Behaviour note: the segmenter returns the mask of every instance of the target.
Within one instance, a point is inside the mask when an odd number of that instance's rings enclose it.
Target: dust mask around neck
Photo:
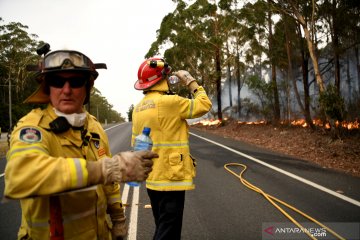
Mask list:
[[[54,111],[57,116],[61,116],[66,118],[70,125],[74,127],[80,127],[84,126],[86,119],[86,113],[80,113],[66,114],[61,112],[54,108]]]

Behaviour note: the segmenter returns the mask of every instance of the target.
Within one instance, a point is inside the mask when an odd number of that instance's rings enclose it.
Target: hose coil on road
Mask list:
[[[306,234],[310,237],[310,239],[316,240],[316,238],[307,231],[305,227],[304,227],[282,208],[276,203],[279,203],[298,213],[313,222],[325,229],[338,239],[344,240],[346,238],[344,238],[331,229],[315,219],[296,208],[289,204],[277,198],[266,193],[261,189],[250,183],[243,177],[243,173],[246,171],[247,167],[246,165],[238,163],[229,163],[224,165],[224,168],[230,173],[238,178],[244,186],[262,195],[274,206],[284,215],[297,226]],[[232,170],[228,167],[242,167],[241,173],[237,174]]]

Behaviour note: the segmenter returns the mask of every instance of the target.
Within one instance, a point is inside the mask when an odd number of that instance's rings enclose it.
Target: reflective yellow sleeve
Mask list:
[[[88,172],[86,166],[86,160],[78,158],[68,158],[65,160],[67,160],[69,168],[70,176],[70,187],[71,189],[84,187],[87,185],[88,177]]]
[[[22,144],[20,143],[10,149],[7,155],[7,163],[5,171],[5,196],[12,198],[22,198],[43,195],[48,195],[86,186],[88,175],[86,168],[86,160],[79,158],[71,158],[55,157],[49,156],[46,149],[40,144]]]
[[[120,184],[116,183],[114,183],[110,185],[104,185],[103,188],[105,193],[107,197],[107,203],[110,205],[114,203],[121,203],[120,186]]]
[[[199,86],[198,88],[194,90],[192,94],[193,94],[194,99],[189,100],[188,107],[188,114],[187,118],[190,119],[200,117],[208,112],[211,108],[212,104],[205,91],[203,87]]]

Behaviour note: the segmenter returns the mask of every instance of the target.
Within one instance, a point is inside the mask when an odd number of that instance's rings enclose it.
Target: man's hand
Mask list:
[[[121,152],[113,157],[117,157],[120,164],[123,164],[123,172],[121,181],[124,182],[132,181],[136,181],[140,182],[146,180],[149,174],[152,170],[153,161],[150,159],[159,157],[156,153],[147,150],[145,151],[125,152]]]
[[[179,71],[172,73],[175,75],[179,78],[181,83],[187,86],[189,86],[191,82],[197,81],[192,77],[188,71],[183,70],[179,70]]]
[[[152,170],[153,163],[151,159],[153,158],[157,158],[159,154],[149,151],[141,151],[133,152],[127,151],[129,152],[122,152],[115,155],[112,158],[102,159],[98,161],[91,161],[87,162],[88,176],[88,181],[89,185],[104,184],[109,184],[113,182],[123,182],[136,181],[140,182],[146,180],[149,174]]]
[[[112,226],[111,230],[112,238],[114,240],[122,239],[126,237],[127,231],[126,222],[126,218],[124,213],[124,209],[123,209],[121,204],[119,203],[114,203],[116,204],[109,205],[107,211],[107,212],[110,216],[112,222]]]

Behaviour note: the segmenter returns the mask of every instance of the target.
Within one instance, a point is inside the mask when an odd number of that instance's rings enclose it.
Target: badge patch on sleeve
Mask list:
[[[100,157],[106,154],[106,152],[104,148],[100,148],[98,151],[98,153],[99,157]]]
[[[32,143],[41,142],[42,138],[42,134],[41,133],[38,129],[34,128],[27,127],[20,130],[20,132],[19,139],[24,142],[28,143]]]

